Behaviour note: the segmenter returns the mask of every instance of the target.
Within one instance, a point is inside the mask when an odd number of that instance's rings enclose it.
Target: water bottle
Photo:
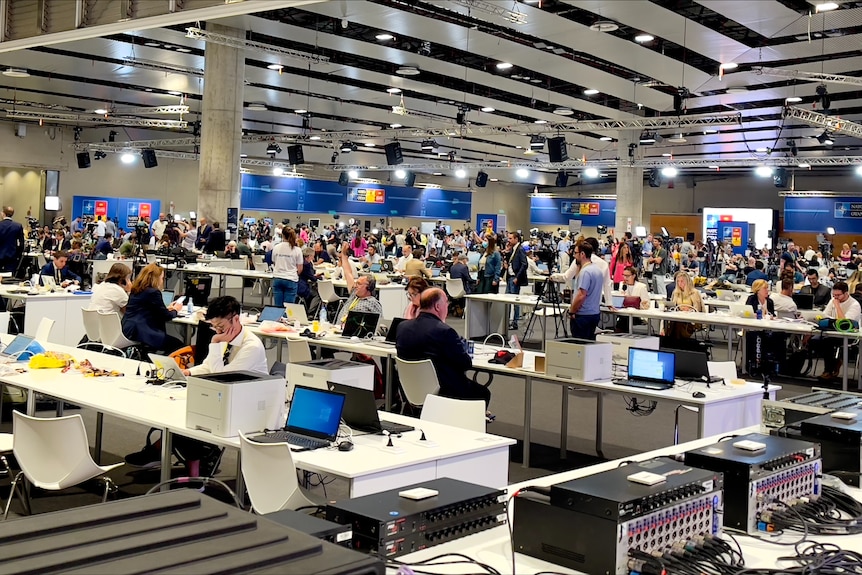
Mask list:
[[[766,307],[765,303],[760,303],[759,307],[757,311],[757,319],[764,319],[767,315]]]
[[[326,307],[325,305],[321,305],[321,307],[319,317],[319,321],[321,326],[323,326],[328,322]]]
[[[191,297],[189,297],[187,303],[187,313],[190,315],[194,313],[194,307],[193,302]]]

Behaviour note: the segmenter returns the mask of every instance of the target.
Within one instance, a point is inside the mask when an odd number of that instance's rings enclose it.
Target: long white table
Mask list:
[[[351,496],[363,495],[425,480],[446,476],[500,488],[508,482],[509,446],[515,443],[513,439],[470,431],[383,412],[384,419],[414,426],[418,429],[393,439],[396,449],[385,447],[385,437],[373,435],[354,435],[355,448],[349,452],[327,449],[295,453],[293,457],[298,467],[307,471],[346,478],[349,482]],[[239,437],[218,437],[207,432],[185,427],[186,407],[185,388],[167,389],[146,385],[144,378],[131,375],[138,370],[139,362],[102,354],[53,345],[49,349],[68,352],[78,359],[87,358],[97,367],[123,370],[127,374],[124,378],[88,377],[73,371],[63,374],[57,369],[31,370],[26,373],[0,377],[2,384],[28,390],[27,414],[35,413],[35,392],[96,411],[98,415],[95,451],[97,459],[101,451],[101,426],[103,413],[146,426],[159,428],[163,431],[161,481],[169,480],[171,465],[171,436],[181,435],[227,448],[240,449]],[[428,441],[419,442],[422,429]],[[238,466],[237,479],[242,483]]]
[[[35,334],[42,318],[47,317],[53,319],[55,323],[50,336],[50,341],[74,347],[82,338],[84,333],[82,309],[88,307],[91,297],[90,292],[79,294],[71,293],[66,291],[50,292],[42,291],[35,296],[18,290],[22,289],[12,285],[1,285],[0,290],[0,297],[23,302],[24,314],[24,323],[22,332],[31,336]],[[9,312],[14,308],[9,306]]]

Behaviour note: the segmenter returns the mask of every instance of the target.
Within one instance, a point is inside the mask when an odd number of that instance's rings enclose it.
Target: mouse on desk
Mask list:
[[[351,342],[360,342],[361,340],[362,339],[357,336],[351,336],[350,339]]]
[[[698,391],[697,391],[692,394],[693,399],[694,398],[705,398],[706,396],[706,394],[702,392]]]
[[[350,441],[346,440],[342,441],[338,444],[338,450],[343,452],[350,451],[354,448],[354,444]]]

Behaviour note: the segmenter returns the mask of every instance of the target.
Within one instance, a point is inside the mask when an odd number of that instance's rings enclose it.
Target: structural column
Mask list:
[[[244,55],[243,50],[208,42],[205,51],[205,69],[203,91],[201,136],[199,172],[198,217],[207,217],[210,222],[220,222],[222,229],[227,229],[227,210],[232,207],[239,208],[240,200],[240,162],[242,127],[244,75]],[[218,25],[208,24],[208,30],[225,35],[244,37],[243,31]]]
[[[634,235],[635,227],[641,225],[649,227],[649,221],[643,221],[643,168],[627,166],[628,161],[642,159],[642,151],[639,145],[640,132],[635,130],[620,130],[618,134],[618,149],[620,160],[616,182],[616,209],[615,232],[616,237],[620,237],[627,231],[631,231]]]

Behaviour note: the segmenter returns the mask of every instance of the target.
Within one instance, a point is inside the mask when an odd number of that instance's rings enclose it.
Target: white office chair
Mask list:
[[[463,285],[462,279],[447,279],[445,285],[445,290],[449,295],[450,299],[460,299],[466,295]]]
[[[254,512],[262,515],[286,509],[295,510],[302,507],[317,505],[304,494],[299,485],[296,469],[288,443],[257,443],[250,440],[240,431],[241,454],[241,470]]]
[[[52,330],[56,320],[46,317],[42,317],[34,335],[35,340],[43,344],[48,341]]]
[[[415,361],[410,361],[395,357],[396,365],[402,389],[405,395],[407,403],[414,407],[419,407],[423,406],[428,395],[436,395],[439,387],[436,371],[430,359]]]
[[[99,466],[93,460],[90,454],[86,431],[82,417],[78,414],[70,416],[44,419],[29,416],[17,411],[13,411],[13,452],[16,460],[21,469],[14,479],[10,493],[14,492],[22,478],[26,478],[33,485],[42,489],[56,491],[65,489],[91,479],[99,477],[105,484],[102,502],[106,501],[109,492],[115,488],[113,482],[103,475],[115,468],[121,466],[123,462],[106,466]],[[11,500],[10,496],[4,511],[4,520],[8,515]]]
[[[5,455],[13,453],[13,434],[0,433],[0,464],[2,464],[2,468],[0,468],[0,475],[4,475],[11,480],[14,477]],[[23,504],[29,511],[29,503],[23,493],[23,489],[19,486],[17,490],[10,490],[9,497],[10,501],[16,491]]]
[[[130,340],[124,336],[120,319],[119,314],[115,312],[109,313],[103,313],[99,312],[99,329],[101,342],[105,350],[119,351],[122,355],[127,356],[127,352],[139,343]]]
[[[334,316],[330,316],[330,322],[334,324],[339,315],[341,306],[344,300],[335,291],[332,281],[328,280],[321,280],[317,282],[319,297],[322,303],[321,305],[327,305],[331,303],[338,302],[339,304]]]
[[[40,271],[46,264],[47,266],[47,260],[43,253],[39,253],[37,256],[37,264]]]
[[[95,344],[97,347],[101,347],[101,341],[99,317],[99,311],[94,309],[82,309],[82,317],[87,341],[78,345],[78,347],[82,347],[88,349]]]
[[[3,311],[5,312],[0,312],[0,334],[9,334],[9,327],[11,316],[11,312],[7,311]]]
[[[455,399],[429,394],[425,399],[420,418],[421,420],[444,424],[472,431],[484,433],[486,429],[486,409],[485,402],[481,400],[469,400]]]
[[[288,354],[287,363],[295,363],[312,361],[312,357],[308,340],[304,339],[289,339],[287,342]]]

